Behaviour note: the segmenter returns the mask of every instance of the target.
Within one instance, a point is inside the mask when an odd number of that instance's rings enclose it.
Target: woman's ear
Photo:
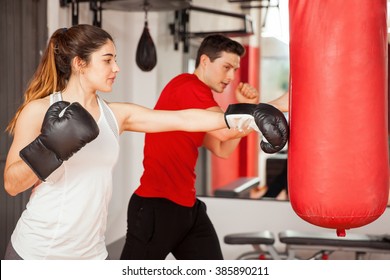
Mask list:
[[[83,74],[83,69],[86,65],[85,61],[80,58],[81,57],[76,56],[73,60],[72,62],[72,66],[76,73],[77,72]]]

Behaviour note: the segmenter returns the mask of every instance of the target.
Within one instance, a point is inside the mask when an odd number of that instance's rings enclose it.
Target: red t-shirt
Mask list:
[[[145,137],[144,156],[144,172],[140,180],[140,185],[135,192],[138,196],[147,197],[166,198],[180,205],[190,207],[194,205],[196,198],[195,182],[196,176],[195,171],[195,167],[198,156],[198,148],[202,145],[205,134],[204,132],[191,132],[173,131],[175,132],[151,133],[147,133]],[[218,106],[209,87],[199,80],[195,74],[181,74],[170,81],[163,90],[154,109],[167,110],[177,110],[195,108],[203,109]]]

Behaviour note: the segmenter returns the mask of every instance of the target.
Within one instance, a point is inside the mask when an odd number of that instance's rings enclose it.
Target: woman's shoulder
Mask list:
[[[31,130],[31,131],[38,130],[38,132],[42,123],[44,116],[46,113],[50,104],[50,100],[42,99],[39,99],[28,102],[21,111],[17,119],[15,127],[15,134],[22,132],[20,131]]]
[[[26,111],[38,113],[42,111],[46,112],[50,105],[50,101],[49,97],[44,97],[46,98],[42,98],[34,100],[33,100],[26,104],[26,105],[22,111]]]
[[[115,115],[119,116],[124,115],[128,115],[134,107],[138,107],[135,104],[127,102],[108,102],[104,101],[112,111]]]
[[[41,116],[43,117],[50,105],[50,99],[48,98],[41,98],[43,99],[39,99],[33,100],[26,104],[20,114],[20,117],[27,117],[34,116],[34,118]]]

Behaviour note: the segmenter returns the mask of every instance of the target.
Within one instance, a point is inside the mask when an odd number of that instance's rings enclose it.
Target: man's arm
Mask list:
[[[203,146],[209,150],[214,154],[219,157],[223,158],[227,158],[231,155],[234,150],[238,145],[242,137],[246,136],[253,131],[253,129],[249,129],[242,131],[235,129],[231,129],[226,128],[208,132],[207,132],[203,142]],[[206,110],[222,112],[222,109],[219,107],[211,107]]]
[[[289,93],[287,92],[281,96],[269,102],[266,102],[271,105],[272,105],[278,109],[283,112],[288,112],[289,110]]]
[[[214,131],[206,133],[206,135],[203,142],[203,146],[209,150],[215,155],[221,158],[227,158],[231,155],[234,150],[238,145],[242,137],[244,137],[250,133],[252,129],[245,131],[241,132],[237,130],[227,129],[222,129],[220,130]]]

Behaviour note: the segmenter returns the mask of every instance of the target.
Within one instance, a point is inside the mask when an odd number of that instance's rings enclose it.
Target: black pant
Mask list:
[[[206,212],[206,205],[198,199],[193,207],[185,207],[177,204],[166,199],[158,198],[145,198],[133,194],[129,202],[128,211],[126,242],[121,255],[122,260],[130,259],[137,260],[164,260],[170,252],[177,260],[200,260],[223,259],[222,253],[217,235],[213,226]]]

